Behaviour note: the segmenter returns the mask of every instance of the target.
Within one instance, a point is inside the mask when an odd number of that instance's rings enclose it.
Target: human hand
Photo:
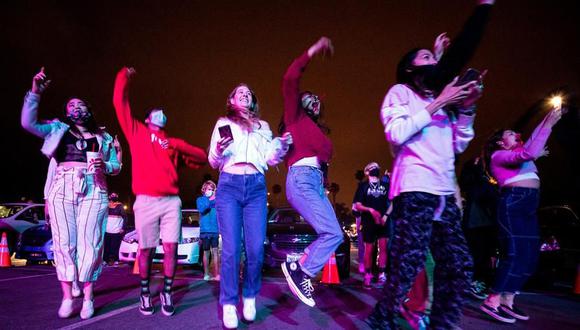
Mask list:
[[[330,39],[326,37],[321,37],[317,42],[308,49],[308,54],[311,58],[315,55],[320,54],[323,56],[332,56],[334,52],[334,48]]]
[[[281,142],[284,149],[290,148],[289,147],[292,143],[293,145],[293,140],[292,136],[290,132],[285,132],[280,138],[280,142]]]
[[[483,80],[488,71],[489,70],[484,70],[480,75],[475,86],[470,87],[468,96],[464,99],[462,106],[466,108],[470,107],[475,104],[478,99],[482,96],[484,87]]]
[[[471,81],[463,85],[455,86],[455,85],[459,77],[455,77],[443,90],[433,103],[437,104],[441,108],[448,105],[461,103],[472,91],[471,88],[477,85],[477,81]],[[433,111],[437,111],[434,107]]]
[[[376,224],[379,225],[381,224],[381,216],[380,212],[376,211],[375,209],[369,208],[369,212],[370,212]]]
[[[433,48],[433,53],[435,57],[436,60],[439,61],[450,44],[450,39],[447,35],[445,31],[436,37]]]
[[[42,94],[46,88],[50,85],[51,80],[47,80],[47,77],[44,71],[44,67],[42,67],[39,73],[36,74],[33,78],[31,92],[37,94]]]
[[[121,151],[121,145],[118,138],[118,135],[115,135],[113,141],[113,146],[117,152]]]
[[[93,158],[91,162],[92,167],[94,167],[96,173],[97,172],[102,171],[104,170],[106,166],[104,161],[100,158]]]
[[[216,150],[217,148],[217,153],[220,155],[222,155],[225,149],[233,142],[233,138],[228,136],[224,137],[223,137],[218,140]]]
[[[541,157],[545,156],[546,158],[549,154],[549,151],[547,147],[545,147],[542,151],[538,157],[538,158]]]
[[[562,112],[561,107],[555,107],[557,108],[553,108],[546,116],[545,123],[550,126],[548,127],[552,127],[561,119],[562,115]]]

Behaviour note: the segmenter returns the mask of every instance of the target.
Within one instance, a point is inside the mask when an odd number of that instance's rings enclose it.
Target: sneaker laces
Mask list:
[[[151,301],[150,296],[141,295],[141,307],[144,308],[150,308],[151,306]]]
[[[172,301],[171,294],[164,292],[161,294],[162,300],[163,305],[170,306],[172,305]]]
[[[301,283],[302,290],[306,295],[307,297],[311,297],[312,293],[314,290],[310,279],[305,277]]]

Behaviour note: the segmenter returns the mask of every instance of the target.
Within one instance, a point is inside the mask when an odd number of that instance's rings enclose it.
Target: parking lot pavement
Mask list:
[[[154,315],[146,317],[138,313],[138,281],[128,265],[106,268],[95,287],[95,301],[96,315],[90,320],[81,320],[77,315],[69,319],[59,319],[56,314],[60,301],[60,291],[54,270],[51,266],[36,265],[6,269],[0,269],[0,329],[192,329],[222,329],[220,320],[221,312],[218,305],[219,283],[203,281],[200,269],[180,268],[175,283],[174,299],[177,307],[176,315],[167,318],[159,312],[159,298],[153,299],[157,309]],[[290,292],[280,270],[265,270],[262,291],[257,300],[257,320],[251,324],[240,322],[240,329],[365,329],[364,319],[381,295],[380,289],[361,290],[361,277],[354,272],[357,267],[353,264],[351,278],[338,286],[316,285],[315,297],[317,304],[315,308],[311,308],[297,301]],[[554,329],[563,330],[580,328],[580,299],[567,295],[525,293],[518,297],[522,307],[532,314],[532,320],[528,322],[519,322],[509,327],[517,329]],[[461,327],[465,329],[503,329],[509,326],[496,323],[481,315],[477,309],[479,301],[471,301],[465,308]],[[161,286],[162,274],[156,269],[152,283],[152,291],[157,293]],[[79,312],[81,303],[80,297],[74,304]]]

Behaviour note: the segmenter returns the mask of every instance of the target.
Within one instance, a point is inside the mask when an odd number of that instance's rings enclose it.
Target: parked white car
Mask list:
[[[200,238],[200,227],[199,223],[200,217],[199,213],[197,209],[182,209],[182,237],[181,241],[178,245],[178,252],[177,260],[178,264],[197,264],[201,262],[200,257],[199,236]],[[136,230],[127,233],[124,237],[119,248],[119,260],[126,262],[133,262],[136,258],[138,247],[138,238]],[[160,239],[160,242],[156,249],[153,261],[159,263],[163,261],[163,248]]]

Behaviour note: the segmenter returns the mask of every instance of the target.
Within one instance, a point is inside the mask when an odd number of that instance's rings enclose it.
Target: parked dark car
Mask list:
[[[19,259],[25,259],[30,263],[35,263],[47,261],[54,264],[53,242],[50,227],[45,225],[40,225],[29,229],[28,229],[21,234],[18,240],[16,251],[16,257]]]
[[[264,265],[270,267],[279,267],[282,262],[286,261],[288,255],[303,253],[305,248],[318,237],[313,228],[291,207],[274,209],[270,214],[267,223],[267,232],[265,242],[265,246]],[[349,277],[350,273],[350,240],[346,233],[344,233],[344,242],[336,249],[336,260],[340,278],[345,279]]]
[[[580,220],[577,215],[569,206],[563,205],[543,207],[539,209],[538,214],[540,229],[541,244],[540,249],[540,258],[537,270],[530,282],[531,286],[549,286],[559,283],[566,285],[573,285],[578,265],[580,265]]]

